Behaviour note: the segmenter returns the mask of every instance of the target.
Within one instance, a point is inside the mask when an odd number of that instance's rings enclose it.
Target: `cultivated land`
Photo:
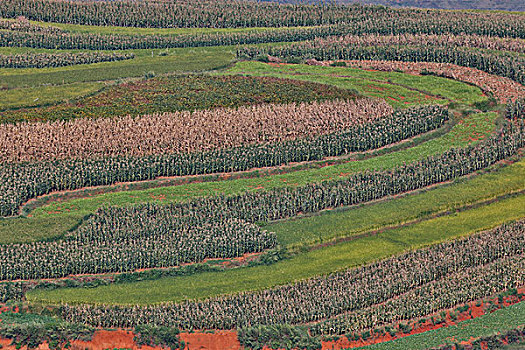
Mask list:
[[[225,272],[196,274],[192,276],[113,285],[94,289],[62,289],[44,292],[39,291],[28,294],[29,300],[50,303],[106,303],[141,305],[171,301],[176,302],[213,297],[218,295],[267,288],[372,262],[405,251],[478,232],[521,217],[525,214],[524,210],[518,208],[525,208],[525,196],[521,195],[515,198],[506,199],[483,207],[464,211],[457,214],[424,221],[403,228],[388,230],[378,234],[297,255],[292,258],[267,266],[229,270]]]
[[[491,314],[471,320],[464,321],[457,325],[404,338],[394,341],[367,347],[362,349],[397,349],[402,346],[405,349],[417,349],[426,348],[442,345],[445,338],[448,344],[459,343],[474,338],[490,336],[496,334],[503,334],[510,330],[514,329],[516,323],[521,324],[525,323],[525,314],[524,309],[525,305],[523,302],[504,309],[498,310]]]
[[[2,237],[6,237],[4,242],[24,242],[36,239],[49,238],[59,235],[75,226],[84,217],[92,213],[98,208],[104,205],[122,205],[147,202],[171,202],[188,200],[194,197],[222,194],[231,195],[241,193],[245,191],[257,191],[301,185],[337,178],[343,178],[353,173],[368,170],[385,170],[401,165],[405,162],[418,160],[431,155],[437,154],[453,147],[459,147],[478,142],[473,140],[486,137],[494,127],[496,114],[473,114],[457,123],[450,132],[405,150],[375,156],[364,160],[348,162],[331,166],[304,170],[299,170],[284,174],[225,181],[215,181],[143,190],[123,191],[98,195],[87,193],[83,198],[57,202],[38,207],[25,217],[15,218],[8,218],[0,220]],[[13,235],[14,230],[18,230],[19,234]]]
[[[499,12],[447,12],[344,5],[288,5],[222,2],[152,3],[70,2],[7,0],[0,5],[0,122],[15,125],[0,129],[0,138],[25,140],[2,152],[0,179],[0,312],[15,311],[0,317],[0,345],[34,347],[46,340],[53,349],[91,338],[100,329],[128,328],[137,336],[131,344],[179,348],[194,330],[204,332],[227,332],[232,348],[343,349],[367,345],[364,349],[426,349],[460,342],[496,346],[524,342],[523,323],[525,183],[524,137],[525,93],[525,31],[523,14]],[[112,128],[132,136],[138,124],[151,134],[139,135],[141,149],[131,149],[116,134],[110,143],[101,130],[81,126],[84,120],[97,126],[100,118],[111,118]],[[150,115],[161,112],[178,119],[187,111],[194,112],[181,126],[180,140],[145,126]],[[387,111],[374,117],[345,121],[335,103]],[[57,138],[53,143],[38,141],[39,123],[50,123],[47,132]],[[103,144],[108,148],[89,155],[89,140]],[[51,154],[65,154],[74,149],[80,158],[45,156],[46,146]],[[189,341],[188,349],[207,348],[202,339]],[[294,125],[293,120],[309,120],[303,130]],[[260,112],[259,121],[240,117]],[[327,124],[327,120],[341,121],[342,129]],[[216,127],[211,119],[220,117],[223,127]],[[295,114],[273,116],[284,109]],[[442,319],[447,310],[461,310]],[[424,333],[405,336],[420,327]],[[69,125],[78,125],[79,137]],[[231,140],[221,146],[215,140]],[[276,129],[272,122],[284,120]]]

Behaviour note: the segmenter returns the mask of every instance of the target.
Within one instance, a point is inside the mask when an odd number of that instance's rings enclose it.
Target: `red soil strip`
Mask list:
[[[82,350],[86,349],[93,350],[118,349],[131,349],[136,350],[140,349],[145,350],[164,349],[160,347],[156,347],[144,346],[140,347],[134,342],[133,338],[134,336],[132,332],[122,330],[114,331],[110,331],[100,330],[95,333],[92,340],[88,342],[76,340],[71,342],[71,350]],[[4,345],[3,349],[8,350],[15,350],[17,346],[12,346],[10,340],[0,340],[0,344]],[[38,350],[49,350],[48,342],[45,342],[37,347]],[[20,348],[23,350],[27,349],[27,347]]]
[[[187,345],[187,350],[238,350],[242,349],[242,348],[237,338],[237,334],[233,331],[219,331],[214,334],[198,333],[190,333],[192,334],[185,333],[181,334],[181,338]]]
[[[140,346],[133,340],[134,336],[133,332],[124,330],[117,330],[113,331],[99,330],[94,335],[92,340],[88,342],[77,340],[71,342],[70,350],[97,350],[116,349],[147,350],[161,350],[166,348],[155,346]],[[218,331],[214,333],[181,333],[181,338],[186,344],[184,350],[241,350],[242,348],[237,338],[236,332],[232,331]],[[11,346],[11,340],[0,339],[0,343],[5,350],[16,350],[16,346]],[[43,343],[36,349],[41,350],[49,350],[48,343]],[[20,350],[25,350],[28,348],[24,347]]]
[[[78,341],[72,341],[72,349],[84,349],[99,350],[120,348],[119,349],[125,348],[128,349],[139,349],[139,347],[133,340],[134,336],[132,332],[122,330],[116,331],[108,331],[100,330],[95,333],[92,340],[90,342]],[[142,349],[146,350],[157,349],[162,349],[159,347],[142,346]]]
[[[268,66],[277,67],[282,67],[290,64],[285,63],[275,62],[270,62],[266,64],[270,65]]]

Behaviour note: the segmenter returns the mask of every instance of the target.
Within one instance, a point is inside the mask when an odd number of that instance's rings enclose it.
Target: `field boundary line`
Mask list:
[[[452,118],[439,128],[383,147],[363,152],[356,152],[336,157],[328,157],[322,160],[289,163],[289,164],[271,167],[255,168],[246,171],[167,177],[160,177],[150,180],[117,183],[112,185],[86,187],[74,190],[58,191],[43,195],[29,200],[22,205],[18,216],[8,218],[27,217],[35,209],[54,202],[59,202],[71,199],[86,198],[92,194],[97,195],[137,190],[143,190],[184,185],[192,183],[209,182],[266,177],[325,167],[355,161],[361,161],[411,148],[444,135],[451,131],[456,122]]]

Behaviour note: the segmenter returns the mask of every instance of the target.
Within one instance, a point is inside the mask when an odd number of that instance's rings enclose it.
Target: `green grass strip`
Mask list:
[[[25,88],[6,90],[0,91],[0,110],[27,107],[36,107],[63,102],[66,102],[72,99],[88,95],[96,92],[104,87],[103,83],[93,82],[95,83],[77,83],[55,86],[43,86],[36,88]]]
[[[456,325],[429,331],[392,341],[360,348],[358,349],[383,350],[397,350],[401,349],[410,350],[418,350],[430,348],[445,344],[452,344],[470,340],[474,338],[486,337],[500,333],[505,333],[521,325],[525,325],[525,302],[521,302],[516,304],[477,318],[464,321]]]
[[[350,89],[354,89],[366,96],[382,98],[396,107],[404,107],[424,103],[443,103],[447,102],[410,89],[411,88],[448,99],[460,104],[470,105],[477,102],[481,102],[487,99],[483,94],[480,88],[455,80],[433,76],[417,76],[399,72],[389,72],[373,71],[355,68],[297,65],[273,66],[260,62],[247,61],[238,63],[225,72],[229,73],[259,76],[285,77],[293,79],[324,83]]]
[[[44,84],[63,84],[77,82],[87,82],[111,80],[130,77],[139,77],[152,70],[157,74],[180,72],[204,71],[216,69],[226,66],[234,59],[233,51],[236,47],[226,46],[219,47],[191,48],[169,49],[169,56],[159,56],[160,52],[164,52],[167,50],[128,50],[136,55],[135,59],[115,62],[109,62],[53,68],[26,68],[22,69],[14,68],[6,68],[0,69],[0,74],[2,78],[1,85],[11,88],[38,86]]]
[[[37,290],[26,294],[29,301],[48,303],[99,303],[122,304],[150,304],[170,301],[177,302],[194,299],[203,299],[220,295],[268,288],[364,264],[412,249],[467,235],[494,227],[508,221],[515,220],[525,216],[525,195],[520,195],[481,207],[456,213],[388,231],[375,235],[295,255],[291,258],[269,265],[226,270],[222,272],[211,272],[179,277],[112,285],[88,289],[59,289],[51,291]]]
[[[288,186],[295,186],[332,179],[345,177],[352,173],[368,170],[384,170],[422,159],[428,156],[441,153],[453,147],[463,147],[477,139],[487,135],[493,130],[498,115],[493,113],[470,115],[458,124],[447,134],[414,147],[360,161],[351,162],[320,168],[303,170],[285,174],[249,179],[243,179],[227,181],[217,181],[206,183],[194,183],[185,185],[136,191],[131,191],[112,193],[64,202],[52,204],[33,210],[33,217],[55,215],[54,212],[78,212],[82,215],[89,214],[102,205],[121,205],[157,201],[170,202],[181,201],[200,196],[207,196],[223,193],[228,195],[241,193],[245,191],[266,190]]]
[[[227,195],[237,194],[247,191],[258,191],[284,187],[302,185],[332,179],[345,177],[352,173],[367,170],[382,170],[419,160],[430,155],[441,153],[453,147],[462,147],[488,135],[493,129],[498,116],[494,113],[471,114],[461,121],[447,134],[414,147],[360,161],[351,162],[315,169],[303,170],[285,174],[246,179],[242,179],[226,181],[216,181],[158,188],[110,193],[53,203],[36,209],[31,213],[31,217],[23,217],[0,219],[0,243],[26,242],[54,237],[70,229],[85,216],[94,212],[103,205],[113,205],[122,206],[136,203],[153,202],[173,202],[184,201],[195,197],[215,195],[223,193]]]
[[[480,175],[473,178],[463,178],[449,185],[444,185],[416,194],[342,211],[328,211],[319,215],[289,220],[268,225],[263,228],[269,231],[276,232],[280,243],[284,245],[300,245],[325,242],[337,238],[343,238],[355,236],[365,232],[399,224],[447,211],[453,210],[482,201],[488,200],[514,192],[525,190],[525,158],[520,161],[490,173]]]

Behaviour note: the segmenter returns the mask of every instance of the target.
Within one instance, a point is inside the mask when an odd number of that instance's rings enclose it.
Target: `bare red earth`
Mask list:
[[[76,340],[71,342],[71,350],[104,350],[108,349],[155,350],[165,349],[161,347],[141,346],[137,345],[133,339],[134,335],[132,332],[124,330],[109,331],[99,330],[94,335],[92,340],[88,342]],[[241,346],[234,331],[219,331],[213,334],[209,333],[185,333],[181,334],[181,339],[185,342],[186,346],[183,350],[240,350]],[[16,346],[11,346],[11,340],[0,339],[0,343],[5,350],[15,350]],[[49,350],[48,343],[43,343],[36,349],[41,350]],[[21,350],[26,350],[24,346]]]
[[[186,333],[181,334],[181,339],[186,343],[189,350],[238,350],[242,349],[242,348],[237,338],[236,332],[232,331],[219,331],[214,334],[198,333],[194,333],[190,334]]]

